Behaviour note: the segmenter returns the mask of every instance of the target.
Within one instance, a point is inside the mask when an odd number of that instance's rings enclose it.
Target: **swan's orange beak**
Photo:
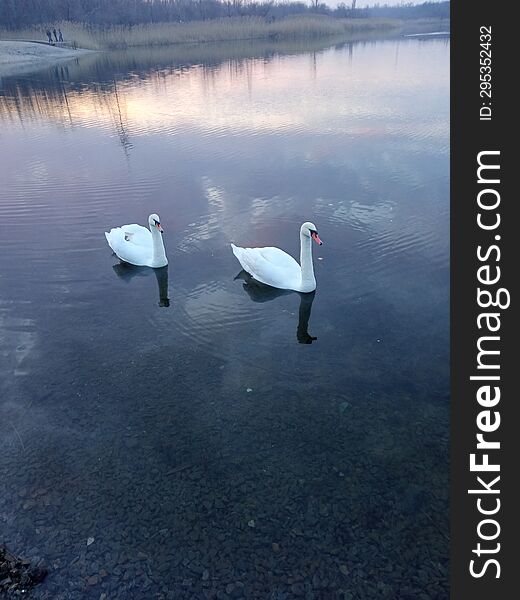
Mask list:
[[[164,230],[162,229],[164,228],[162,228],[160,223],[157,223],[156,226],[158,230],[159,230],[162,234]]]
[[[320,245],[323,245],[323,243],[319,237],[317,233],[318,232],[312,231],[311,234],[312,240],[313,238],[315,242]]]

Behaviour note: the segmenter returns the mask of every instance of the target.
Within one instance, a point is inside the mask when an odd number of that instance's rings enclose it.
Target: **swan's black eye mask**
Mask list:
[[[311,238],[315,240],[314,241],[320,245],[324,244],[323,243],[319,238],[317,230],[310,230],[309,228]]]

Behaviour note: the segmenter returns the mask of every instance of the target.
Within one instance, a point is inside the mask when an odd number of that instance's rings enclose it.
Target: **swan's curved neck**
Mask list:
[[[302,287],[306,284],[313,285],[315,286],[315,281],[312,256],[312,239],[300,232],[300,263],[301,267]]]
[[[167,262],[163,240],[162,236],[158,229],[154,226],[150,226],[150,230],[152,235],[153,247],[153,264],[159,267],[164,266],[168,263]]]

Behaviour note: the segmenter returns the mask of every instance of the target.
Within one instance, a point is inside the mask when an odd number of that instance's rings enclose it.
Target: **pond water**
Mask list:
[[[0,540],[11,550],[47,566],[49,575],[30,597],[54,599],[289,598],[448,598],[449,282],[449,40],[409,38],[310,48],[213,46],[93,55],[42,72],[0,79],[0,378]],[[300,224],[312,220],[325,244],[314,247],[316,295],[272,294],[245,285],[229,244],[277,246],[298,257]],[[169,266],[159,271],[122,267],[105,242],[104,231],[126,223],[146,223],[151,212],[160,214]]]

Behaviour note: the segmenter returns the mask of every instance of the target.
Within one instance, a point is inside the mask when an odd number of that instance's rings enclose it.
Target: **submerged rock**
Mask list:
[[[13,598],[27,593],[28,590],[43,581],[47,574],[47,570],[39,567],[32,567],[29,561],[13,555],[5,548],[0,547],[0,596],[9,598]]]

